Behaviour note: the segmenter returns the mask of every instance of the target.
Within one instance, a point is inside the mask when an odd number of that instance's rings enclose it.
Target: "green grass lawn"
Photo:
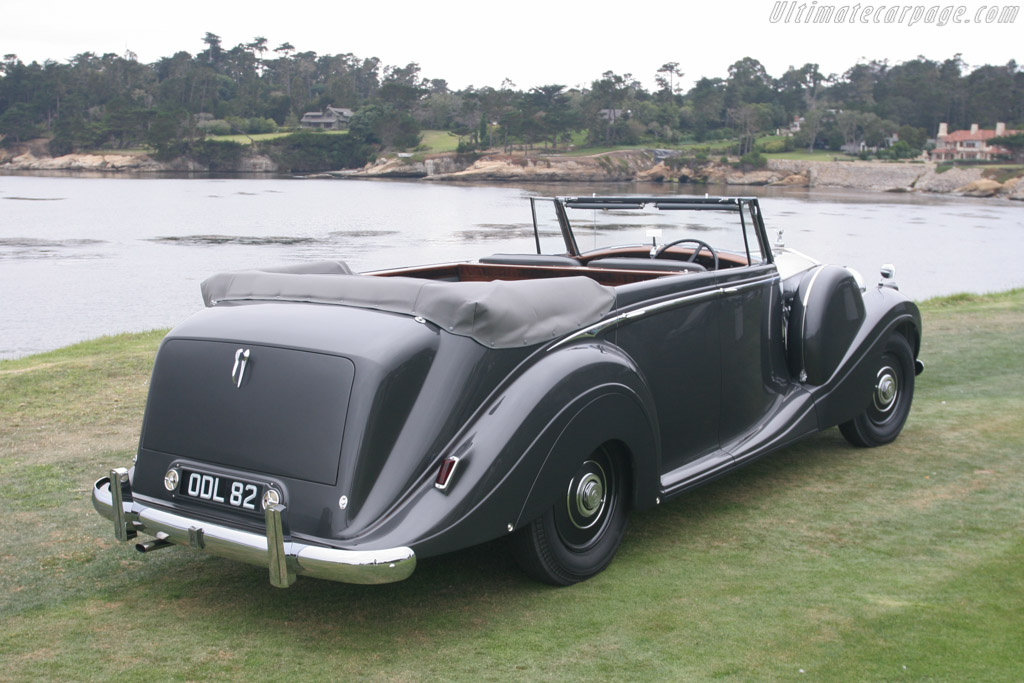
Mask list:
[[[440,153],[455,152],[458,146],[458,137],[450,134],[448,131],[438,130],[423,130],[420,146],[424,148],[427,153]]]
[[[1013,178],[1024,177],[1024,166],[1011,164],[1001,164],[997,165],[986,166],[983,172],[983,177],[991,179],[1003,183]]]
[[[734,140],[722,141],[690,142],[677,144],[654,142],[649,142],[639,145],[584,146],[585,133],[581,133],[578,140],[574,137],[575,148],[570,151],[558,153],[565,156],[590,156],[614,151],[627,150],[641,150],[657,148],[680,150],[690,155],[700,152],[705,153],[711,158],[716,160],[736,144]],[[539,145],[537,151],[544,151]]]
[[[809,152],[805,149],[778,153],[768,153],[763,156],[769,159],[781,159],[811,161],[856,161],[857,157],[852,156],[839,152],[824,150],[816,150]]]
[[[885,448],[852,449],[834,428],[650,511],[634,515],[619,555],[604,573],[575,587],[556,589],[530,582],[512,563],[500,542],[423,562],[406,582],[376,587],[337,584],[302,577],[287,591],[270,587],[265,570],[176,547],[144,556],[114,540],[111,525],[93,512],[89,499],[90,483],[113,466],[126,466],[136,445],[152,358],[161,334],[121,335],[0,364],[0,680],[507,680],[610,680],[1007,681],[1024,679],[1024,392],[1023,388],[1024,289],[1000,295],[955,297],[923,303],[925,373],[918,378],[914,408],[901,438]]]
[[[151,149],[143,147],[133,147],[131,148],[107,149],[95,149],[81,150],[77,153],[83,154],[100,155],[100,156],[107,155],[132,156],[136,157],[148,155],[152,153]]]
[[[717,159],[735,146],[736,140],[696,142],[676,144],[649,142],[639,145],[585,146],[586,131],[577,131],[573,137],[573,149],[554,152],[562,156],[590,156],[620,150],[650,149],[656,147],[680,150],[688,154],[703,152],[713,159]],[[459,138],[443,130],[423,130],[421,142],[415,153],[416,159],[428,154],[452,153],[456,151]],[[856,158],[841,153],[819,150],[809,153],[804,150],[797,150],[789,152],[765,154],[767,158],[827,161],[840,160],[856,160]],[[255,134],[208,135],[206,139],[219,142],[228,141],[247,145],[256,142],[271,140],[289,135],[295,131],[280,131],[275,133]],[[139,155],[153,152],[142,148],[126,150],[95,150],[88,153]],[[531,155],[550,153],[542,143],[537,143],[530,152]],[[347,135],[348,130],[336,131],[321,131],[321,135]],[[758,140],[763,141],[773,138],[765,137]]]
[[[208,135],[205,139],[220,142],[234,142],[247,145],[256,142],[271,140],[290,135],[297,131],[291,130],[284,130],[272,133],[254,134],[250,135],[242,134],[218,135]],[[319,134],[328,135],[348,135],[348,130],[328,131],[320,131]]]
[[[455,152],[458,144],[458,138],[445,131],[437,130],[423,130],[422,135],[421,146],[429,153]],[[245,144],[250,144],[250,138],[256,142],[280,138],[291,134],[295,131],[280,131],[275,133],[257,134],[249,136],[240,134],[224,135],[209,135],[207,139],[217,141],[230,141]],[[348,130],[338,131],[321,131],[320,134],[333,135],[348,135]]]

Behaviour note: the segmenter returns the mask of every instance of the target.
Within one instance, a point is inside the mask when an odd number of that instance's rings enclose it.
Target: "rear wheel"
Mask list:
[[[914,391],[915,371],[912,347],[905,336],[894,332],[887,340],[872,392],[872,399],[866,410],[852,420],[839,426],[841,433],[851,444],[861,447],[874,447],[892,442],[900,433],[909,414]]]
[[[512,539],[512,548],[517,561],[527,574],[542,582],[562,586],[574,584],[596,575],[610,563],[623,537],[627,520],[627,494],[625,462],[622,456],[606,445],[599,448],[582,462],[566,485],[565,494],[544,514],[519,531]]]

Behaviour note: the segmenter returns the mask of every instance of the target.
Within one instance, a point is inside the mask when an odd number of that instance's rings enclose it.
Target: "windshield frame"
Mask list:
[[[560,228],[567,255],[576,258],[583,258],[587,252],[580,251],[575,230],[566,208],[623,211],[644,209],[652,207],[660,211],[713,211],[739,214],[735,227],[741,231],[748,263],[774,263],[773,256],[757,197],[746,197],[666,195],[662,196],[623,196],[589,197],[564,196],[554,197],[530,197],[537,254],[543,254],[536,202],[553,202],[555,214]],[[636,242],[617,246],[650,247],[651,245]],[[748,238],[748,227],[756,238],[752,243]],[[612,248],[612,244],[600,247],[598,251]],[[761,252],[759,258],[753,258],[757,252]]]

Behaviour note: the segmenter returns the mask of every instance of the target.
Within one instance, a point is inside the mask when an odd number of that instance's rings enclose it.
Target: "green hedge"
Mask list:
[[[369,159],[369,153],[365,145],[352,135],[329,135],[312,132],[300,132],[259,144],[261,148],[284,170],[292,172],[315,172],[360,167],[366,164]]]
[[[190,155],[198,162],[206,166],[212,171],[234,171],[239,168],[245,147],[237,142],[204,140],[193,144]]]

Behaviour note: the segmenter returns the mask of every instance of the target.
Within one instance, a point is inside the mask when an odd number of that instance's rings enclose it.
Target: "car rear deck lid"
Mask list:
[[[343,433],[354,374],[354,363],[340,356],[231,342],[170,339],[161,347],[154,369],[143,434],[143,448],[235,468],[327,484],[336,482]],[[239,372],[239,363],[245,358],[245,373]]]

